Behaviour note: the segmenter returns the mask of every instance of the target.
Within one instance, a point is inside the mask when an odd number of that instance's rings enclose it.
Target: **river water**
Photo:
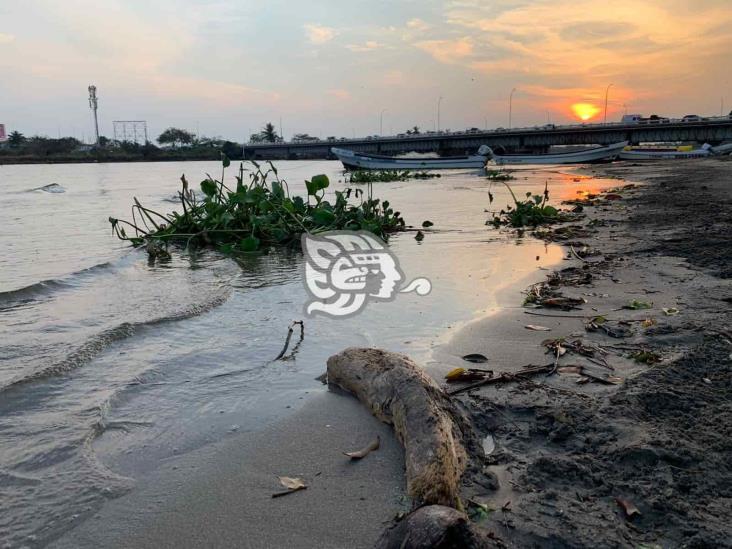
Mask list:
[[[287,413],[294,413],[308,395],[324,389],[314,378],[324,371],[327,357],[350,345],[372,345],[407,353],[429,367],[432,349],[459,325],[495,309],[500,292],[542,266],[553,265],[562,258],[560,248],[485,227],[490,183],[478,172],[451,172],[438,179],[376,184],[374,194],[391,202],[413,226],[430,219],[435,225],[421,243],[410,232],[394,236],[389,243],[408,279],[427,276],[433,284],[430,295],[402,294],[393,302],[370,304],[363,313],[341,321],[320,317],[305,319],[305,337],[292,360],[272,362],[282,348],[289,323],[302,317],[306,300],[301,253],[280,250],[233,259],[211,251],[188,252],[174,248],[170,262],[149,262],[146,253],[114,239],[107,217],[128,218],[134,195],[157,211],[171,211],[182,173],[192,182],[221,171],[218,162],[0,166],[0,443],[0,547],[43,546],[94,513],[105,501],[135,489],[135,473],[157,467],[161,460],[218,441],[234,432],[253,431]],[[542,191],[546,180],[554,198],[572,196],[588,182],[555,170],[523,170],[512,184],[518,193]],[[334,189],[345,187],[339,163],[323,161],[276,163],[292,193],[305,193],[304,180],[320,172],[329,175]],[[497,205],[508,204],[508,192],[493,184]]]

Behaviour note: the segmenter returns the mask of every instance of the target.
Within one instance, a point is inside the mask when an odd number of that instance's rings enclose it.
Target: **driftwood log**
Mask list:
[[[405,448],[407,491],[418,505],[442,505],[462,510],[459,495],[460,479],[466,467],[467,456],[462,441],[462,432],[455,420],[459,415],[453,403],[421,368],[406,356],[373,348],[349,348],[329,358],[327,362],[328,381],[355,395],[378,419],[393,426],[397,437]]]
[[[483,549],[491,546],[485,536],[473,529],[466,515],[452,508],[438,505],[430,505],[419,509],[384,531],[375,545],[376,549]]]

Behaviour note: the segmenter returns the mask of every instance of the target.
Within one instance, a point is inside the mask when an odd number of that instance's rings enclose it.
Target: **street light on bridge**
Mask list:
[[[604,122],[602,123],[606,124],[607,122],[607,114],[608,98],[609,90],[614,84],[611,83],[607,86],[605,95],[604,114]]]
[[[512,125],[512,102],[513,94],[518,90],[515,88],[513,88],[510,93],[509,100],[509,113],[508,128],[511,129]]]
[[[437,130],[439,133],[440,129],[440,123],[441,107],[441,103],[444,97],[440,96],[439,97],[437,103]]]

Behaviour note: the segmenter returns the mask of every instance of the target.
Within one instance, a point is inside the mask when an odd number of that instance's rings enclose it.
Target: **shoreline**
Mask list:
[[[657,446],[657,441],[637,442],[657,430],[640,431],[626,418],[606,415],[607,401],[629,398],[619,395],[624,386],[591,384],[577,386],[577,376],[570,373],[475,391],[459,398],[466,406],[481,437],[491,434],[497,449],[488,457],[473,456],[479,465],[464,480],[465,499],[485,503],[491,511],[479,527],[510,546],[591,543],[599,530],[616,529],[615,537],[603,541],[608,545],[679,541],[678,527],[671,539],[639,531],[650,523],[659,526],[653,507],[632,491],[638,486],[631,476],[645,474],[649,462],[684,468],[693,467],[683,459],[669,458]],[[685,315],[695,307],[692,301],[684,301],[675,293],[692,275],[704,277],[700,285],[708,289],[717,279],[679,264],[679,257],[658,258],[653,266],[645,259],[629,270],[622,247],[636,254],[650,253],[637,234],[644,221],[633,218],[655,190],[658,165],[645,164],[639,171],[625,165],[591,169],[590,175],[646,180],[646,186],[627,193],[621,201],[601,205],[597,212],[588,211],[588,221],[600,218],[599,231],[582,239],[591,248],[601,247],[603,255],[564,261],[555,269],[580,267],[587,262],[602,264],[603,271],[593,281],[593,287],[568,287],[567,293],[584,295],[589,302],[577,316],[593,316],[622,307],[631,299],[653,299],[653,309],[632,311],[627,315],[638,321],[651,315],[660,322],[650,328],[658,329],[664,361],[660,365],[674,364],[703,339],[694,331],[683,337]],[[218,451],[224,468],[231,467],[245,447],[246,460],[262,460],[267,449],[282,448],[281,427],[298,441],[310,436],[317,450],[307,459],[320,461],[325,453],[340,461],[339,451],[358,449],[378,430],[383,447],[355,467],[375,463],[391,472],[373,482],[370,475],[344,479],[332,462],[328,482],[345,483],[358,494],[358,502],[369,501],[369,511],[359,515],[364,529],[354,533],[369,547],[396,512],[408,511],[408,501],[393,496],[404,489],[403,452],[389,427],[379,424],[354,398],[324,391],[297,413],[252,435],[246,434],[210,447],[207,460],[195,454],[183,458],[192,464],[215,463],[214,453]],[[514,371],[528,363],[543,364],[548,360],[541,340],[564,336],[585,337],[582,319],[568,319],[572,313],[557,312],[558,317],[529,316],[521,305],[521,288],[544,277],[538,268],[531,275],[504,288],[497,311],[460,324],[456,330],[435,336],[439,342],[425,368],[439,383],[450,368],[466,365],[459,356],[480,351],[490,359],[485,366],[497,372]],[[166,483],[153,483],[147,496],[150,506],[145,523],[103,532],[102,541],[114,540],[136,546],[165,546],[190,540],[181,533],[202,534],[207,526],[195,520],[216,517],[216,528],[207,533],[222,543],[242,543],[242,529],[228,520],[241,514],[242,508],[217,507],[221,492],[207,493],[200,487],[217,483],[215,476],[198,476],[189,484],[200,488],[195,496],[156,501]],[[352,511],[337,504],[330,531],[322,529],[323,515],[296,524],[289,519],[314,510],[307,504],[299,513],[290,504],[278,507],[286,516],[283,523],[260,530],[251,547],[268,546],[273,530],[285,537],[288,527],[299,533],[297,538],[276,538],[292,547],[328,547],[353,542],[353,538],[340,539],[336,516]],[[109,503],[94,517],[52,544],[53,548],[99,544],[99,524],[124,525],[131,504],[122,498]],[[601,485],[597,495],[577,476],[579,472],[597,482],[593,472],[610,455],[621,462],[622,490]],[[655,373],[660,367],[639,364],[622,355],[608,360],[630,389],[638,391],[636,380]],[[241,487],[255,486],[262,499],[252,506],[271,509],[260,471],[243,466],[229,476]],[[621,515],[615,497],[631,499],[644,513],[631,522]],[[349,427],[336,438],[322,428],[327,417],[349,418]],[[647,277],[652,268],[661,275],[659,287],[670,281],[672,289],[650,287]],[[309,482],[322,476],[304,468],[279,474],[301,476]],[[322,512],[333,503],[323,491],[324,499],[310,500]],[[274,436],[269,445],[251,449],[246,442]],[[230,505],[249,497],[245,492],[231,500],[231,486],[223,485]],[[680,315],[659,318],[661,307],[682,309]],[[317,492],[311,489],[286,497],[304,500]],[[550,327],[548,333],[526,330],[528,324]],[[593,424],[593,416],[600,413],[609,425]],[[576,436],[590,440],[581,453]],[[174,491],[191,494],[179,481]],[[278,485],[269,478],[265,481],[272,492]],[[634,438],[623,446],[619,443],[627,435]],[[348,490],[340,495],[347,502],[352,494]],[[338,396],[338,406],[324,402]],[[615,454],[603,446],[609,439]],[[655,336],[644,332],[642,336],[651,342]],[[614,344],[624,340],[606,339],[602,342]],[[717,533],[702,532],[711,541]],[[594,455],[592,449],[601,449],[606,454]],[[577,364],[576,356],[562,362]]]
[[[460,396],[480,437],[490,436],[495,448],[488,456],[473,456],[476,471],[464,478],[464,497],[489,509],[479,529],[507,546],[648,546],[730,547],[729,528],[725,521],[732,457],[729,431],[730,365],[732,346],[729,306],[731,300],[729,215],[731,162],[717,159],[592,168],[589,174],[622,178],[621,188],[630,180],[642,186],[619,190],[619,200],[599,200],[596,206],[584,207],[588,216],[575,231],[573,247],[587,246],[588,255],[568,261],[555,288],[563,295],[584,298],[587,303],[572,311],[518,308],[503,317],[473,324],[451,341],[452,355],[482,351],[490,360],[484,367],[500,372],[555,361],[559,372],[476,389]],[[545,340],[559,340],[567,352],[558,359],[546,353]],[[585,324],[595,316],[607,317],[607,330],[588,331]],[[590,358],[567,349],[579,342],[582,350],[595,350]],[[524,328],[531,323],[549,329],[538,332]]]

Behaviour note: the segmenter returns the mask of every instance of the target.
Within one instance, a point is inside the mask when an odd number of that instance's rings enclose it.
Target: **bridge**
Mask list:
[[[665,119],[628,123],[587,124],[558,126],[550,125],[538,127],[459,132],[428,132],[423,134],[349,139],[325,140],[303,143],[285,142],[281,143],[249,144],[244,145],[244,156],[248,159],[318,159],[333,158],[330,147],[338,147],[365,153],[391,155],[412,152],[435,152],[447,156],[474,153],[483,143],[492,147],[502,147],[508,151],[524,151],[545,152],[552,146],[583,145],[603,145],[625,141],[632,144],[662,142],[709,143],[713,145],[732,139],[732,115],[692,121],[686,121]]]

